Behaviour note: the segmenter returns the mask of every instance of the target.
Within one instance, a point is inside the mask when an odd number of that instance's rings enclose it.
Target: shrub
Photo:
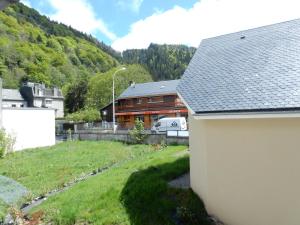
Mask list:
[[[7,134],[4,129],[0,129],[0,158],[6,157],[5,156],[5,155],[13,151],[13,149],[15,142],[15,138],[11,135]]]
[[[70,114],[67,115],[66,118],[68,121],[77,122],[90,122],[99,121],[100,119],[100,112],[98,110],[94,109],[86,109],[84,110],[83,110]]]
[[[147,136],[147,134],[145,132],[144,126],[144,122],[138,119],[136,119],[134,128],[129,133],[131,137],[135,142],[135,143],[140,144],[142,144]]]

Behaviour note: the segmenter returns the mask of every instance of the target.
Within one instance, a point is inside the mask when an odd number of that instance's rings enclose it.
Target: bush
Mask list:
[[[7,134],[4,129],[0,129],[0,158],[6,157],[5,156],[5,155],[13,151],[13,149],[15,142],[15,138],[11,135]]]
[[[100,119],[100,112],[98,110],[94,109],[86,109],[70,114],[69,113],[66,117],[66,120],[74,122],[92,122],[99,121]]]
[[[144,122],[138,119],[136,119],[134,128],[129,133],[131,137],[135,142],[135,143],[140,144],[142,144],[146,138],[147,137],[147,133],[146,135],[144,127]]]

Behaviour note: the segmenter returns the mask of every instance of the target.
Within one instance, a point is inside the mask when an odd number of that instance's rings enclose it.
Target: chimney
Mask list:
[[[135,86],[135,82],[134,81],[130,81],[129,83],[130,87],[134,88]]]

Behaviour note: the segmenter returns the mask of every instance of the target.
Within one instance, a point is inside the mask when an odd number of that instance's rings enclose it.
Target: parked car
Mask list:
[[[185,117],[171,117],[169,118],[164,118],[160,119],[155,123],[151,129],[151,133],[157,133],[155,134],[161,133],[165,133],[168,131],[180,131],[187,130],[187,123]]]

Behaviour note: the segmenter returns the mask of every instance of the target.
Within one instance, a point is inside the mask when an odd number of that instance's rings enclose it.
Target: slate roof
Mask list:
[[[146,83],[136,84],[133,86],[128,87],[119,97],[118,99],[131,98],[136,97],[151,96],[164,95],[171,94],[175,94],[177,93],[176,88],[179,83],[179,80],[172,80],[168,81],[152,82]]]
[[[196,113],[251,112],[278,111],[300,110],[300,19],[248,30],[203,40],[190,63],[177,89],[179,93],[191,109]]]
[[[21,101],[25,101],[24,99],[21,95],[19,90],[15,89],[2,89],[2,99],[5,100]]]

